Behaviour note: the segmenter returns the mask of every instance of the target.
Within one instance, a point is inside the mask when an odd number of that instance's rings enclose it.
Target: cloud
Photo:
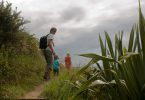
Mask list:
[[[85,16],[85,12],[82,8],[78,7],[70,7],[72,8],[68,8],[61,12],[60,15],[60,19],[59,20],[64,23],[65,23],[72,20],[76,22],[82,21],[83,20]]]
[[[131,10],[128,11],[133,12],[128,15],[128,12],[120,12],[121,15],[124,15],[124,18],[121,17],[123,16],[119,16],[119,15],[113,18],[107,19],[102,20],[100,24],[99,22],[99,25],[96,25],[93,27],[86,28],[88,27],[83,28],[79,28],[65,29],[70,31],[70,33],[69,37],[65,38],[59,41],[65,41],[65,44],[62,44],[57,47],[56,48],[56,49],[58,53],[62,57],[66,55],[64,55],[67,51],[71,51],[73,59],[76,59],[75,61],[77,62],[77,56],[76,54],[84,53],[88,53],[92,52],[96,53],[100,52],[99,48],[100,48],[99,44],[98,35],[99,35],[99,33],[104,40],[104,31],[107,31],[109,33],[110,37],[114,45],[115,40],[114,39],[115,33],[119,33],[119,31],[124,31],[124,36],[123,40],[125,45],[126,43],[129,38],[128,36],[132,26],[133,26],[133,24],[137,23],[138,18],[137,12],[135,13]],[[95,23],[98,19],[97,19],[93,22]],[[79,57],[78,58],[79,60]]]
[[[31,30],[29,31],[36,33],[37,35],[39,31],[40,32],[44,30],[46,31],[44,32],[48,32],[49,28],[48,26],[54,21],[55,17],[58,17],[54,15],[54,14],[50,12],[46,12],[40,11],[42,12],[37,11],[35,12],[30,12],[26,14],[24,14],[26,19],[27,19],[32,23],[30,23],[25,26],[29,29]],[[31,17],[32,16],[34,17]]]
[[[123,0],[118,2],[117,0],[80,0],[78,3],[78,0],[68,0],[70,1],[62,0],[44,0],[42,1],[38,0],[22,1],[16,2],[16,0],[9,0],[11,3],[11,1],[22,10],[22,16],[31,21],[31,23],[30,23],[25,26],[27,30],[31,33],[35,33],[37,38],[48,33],[51,26],[55,26],[59,29],[55,37],[56,48],[55,46],[55,48],[60,58],[64,58],[66,52],[69,51],[72,53],[73,63],[85,62],[83,61],[75,54],[86,53],[91,52],[98,53],[100,52],[100,48],[99,44],[98,35],[100,34],[104,40],[104,31],[108,32],[110,36],[112,41],[114,41],[114,37],[115,33],[117,33],[122,30],[124,31],[124,36],[123,41],[126,43],[128,40],[128,36],[132,26],[136,23],[138,22],[138,2],[135,0]],[[145,1],[141,0],[142,10],[145,16]]]

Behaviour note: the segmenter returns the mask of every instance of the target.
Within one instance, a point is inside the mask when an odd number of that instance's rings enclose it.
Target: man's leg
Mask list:
[[[46,65],[44,75],[44,79],[48,80],[48,65]]]
[[[49,80],[51,76],[52,70],[49,66],[48,68],[48,65],[46,65],[44,77],[44,79]]]
[[[51,68],[48,68],[48,79],[50,79],[51,78],[52,70]]]
[[[50,50],[46,50],[45,54],[46,53],[47,68],[47,70],[48,74],[47,72],[48,79],[50,79],[52,70],[53,66],[52,68],[53,64],[53,58],[52,54]]]
[[[43,78],[46,79],[47,79],[48,72],[48,68],[47,64],[46,65],[44,69],[44,74]],[[46,51],[43,49],[42,48],[41,52],[43,55],[46,61],[46,63],[47,63]]]

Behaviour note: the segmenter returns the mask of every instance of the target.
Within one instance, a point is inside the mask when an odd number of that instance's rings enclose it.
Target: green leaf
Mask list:
[[[77,76],[81,74],[89,67],[93,64],[94,64],[94,61],[92,59],[88,64],[83,67],[77,72],[75,76]],[[74,77],[74,76],[73,75],[73,77]]]
[[[112,58],[109,58],[105,56],[101,56],[93,53],[88,53],[90,54],[83,54],[79,55],[81,56],[89,58],[96,59],[99,61],[100,60],[114,62],[119,63],[119,62]]]
[[[114,54],[112,43],[110,38],[107,32],[105,32],[105,34],[108,46],[110,53],[113,59],[115,57]]]
[[[134,29],[133,26],[130,34],[130,36],[128,48],[128,52],[132,52],[134,40]]]
[[[139,29],[137,25],[136,30],[136,36],[138,48],[138,52],[141,53],[141,51],[142,53],[140,40]]]
[[[140,31],[141,41],[143,54],[144,68],[145,66],[145,20],[141,10],[140,0],[139,1],[139,25]]]
[[[101,48],[102,56],[106,56],[106,50],[102,40],[100,34],[99,36],[100,44]]]
[[[120,59],[119,61],[122,61],[131,57],[135,55],[140,55],[138,53],[130,52],[126,52]]]

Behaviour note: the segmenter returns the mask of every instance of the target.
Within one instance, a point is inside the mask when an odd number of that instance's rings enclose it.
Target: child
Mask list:
[[[57,75],[58,77],[59,71],[59,65],[60,65],[58,60],[58,56],[55,56],[54,59],[53,66],[53,70],[55,77]]]
[[[68,69],[66,70],[71,70],[71,57],[69,53],[68,52],[65,58],[65,67]]]

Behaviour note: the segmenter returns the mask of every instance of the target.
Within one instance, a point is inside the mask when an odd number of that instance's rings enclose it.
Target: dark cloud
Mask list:
[[[60,19],[59,20],[64,23],[68,22],[69,21],[74,20],[76,22],[82,21],[85,17],[86,15],[84,14],[86,14],[84,10],[82,9],[84,8],[76,7],[70,7],[72,8],[67,8],[63,11],[60,13]]]
[[[132,26],[136,23],[138,22],[138,7],[134,6],[131,8],[121,9],[124,7],[118,8],[114,4],[110,5],[107,5],[108,9],[117,9],[117,12],[113,13],[112,16],[106,14],[108,13],[104,12],[103,12],[96,17],[92,23],[92,24],[97,23],[99,23],[92,27],[88,27],[84,26],[76,28],[77,27],[72,26],[66,27],[62,24],[66,24],[73,20],[74,24],[75,25],[76,25],[80,22],[86,21],[86,19],[88,12],[83,9],[84,8],[78,7],[73,7],[67,8],[57,13],[57,17],[53,12],[45,12],[41,11],[33,12],[28,12],[24,13],[24,15],[27,19],[31,21],[31,23],[25,26],[33,33],[35,33],[37,38],[49,32],[49,27],[54,23],[58,23],[58,25],[60,25],[59,29],[59,33],[63,35],[68,34],[70,35],[67,38],[63,37],[62,40],[63,43],[59,45],[58,46],[56,42],[56,48],[55,46],[56,51],[60,57],[60,58],[64,58],[65,55],[67,51],[70,51],[72,55],[73,63],[81,63],[80,57],[76,56],[78,55],[76,54],[93,52],[97,53],[100,52],[100,48],[99,44],[98,35],[100,34],[104,40],[104,31],[108,32],[110,36],[112,41],[114,41],[114,35],[120,31],[124,30],[124,42],[128,41],[128,36]],[[145,3],[143,1],[142,8],[144,14],[145,16],[145,10],[144,12],[145,7]]]
[[[26,14],[24,13],[22,14],[26,17],[24,18],[28,20],[31,22],[25,25],[25,26],[27,30],[37,35],[35,36],[38,37],[38,38],[43,35],[47,33],[49,33],[49,29],[51,25],[56,19],[57,15],[56,17],[52,12],[50,12],[37,11],[33,12],[27,12]]]
[[[73,41],[69,42],[69,41],[62,40],[68,43],[64,45],[60,45],[56,47],[56,49],[58,53],[61,57],[65,56],[65,52],[66,53],[68,49],[73,55],[74,62],[77,62],[77,55],[74,54],[87,53],[93,52],[95,53],[100,51],[100,47],[98,37],[99,33],[104,40],[104,31],[107,31],[109,33],[110,37],[113,42],[113,46],[114,44],[114,37],[117,32],[118,35],[119,31],[124,31],[124,43],[125,45],[129,38],[128,36],[131,29],[134,24],[138,22],[138,14],[136,10],[136,13],[130,13],[130,15],[126,14],[129,12],[120,12],[121,15],[124,15],[122,16],[117,15],[114,19],[112,15],[112,18],[110,19],[105,19],[100,24],[90,28],[83,28],[69,29],[65,29],[68,30],[72,33],[69,34],[72,34],[70,38],[73,38]],[[97,22],[97,19],[96,20]],[[95,24],[95,21],[94,22]],[[79,60],[79,57],[78,58]]]
[[[56,15],[55,16],[53,12],[39,11],[31,12],[33,11],[29,12],[24,12],[23,15],[26,16],[24,17],[32,22],[28,24],[26,26],[27,29],[36,34],[37,38],[38,37],[42,36],[38,34],[41,33],[46,33],[44,34],[48,33],[48,31],[52,24],[53,25],[55,23],[59,24],[57,25],[62,25],[68,23],[69,21],[80,22],[78,21],[83,21],[83,18],[85,18],[85,12],[82,8],[76,7],[70,7],[72,8],[68,8],[64,10],[60,13],[56,13],[58,14]],[[31,17],[32,16],[34,17]]]

